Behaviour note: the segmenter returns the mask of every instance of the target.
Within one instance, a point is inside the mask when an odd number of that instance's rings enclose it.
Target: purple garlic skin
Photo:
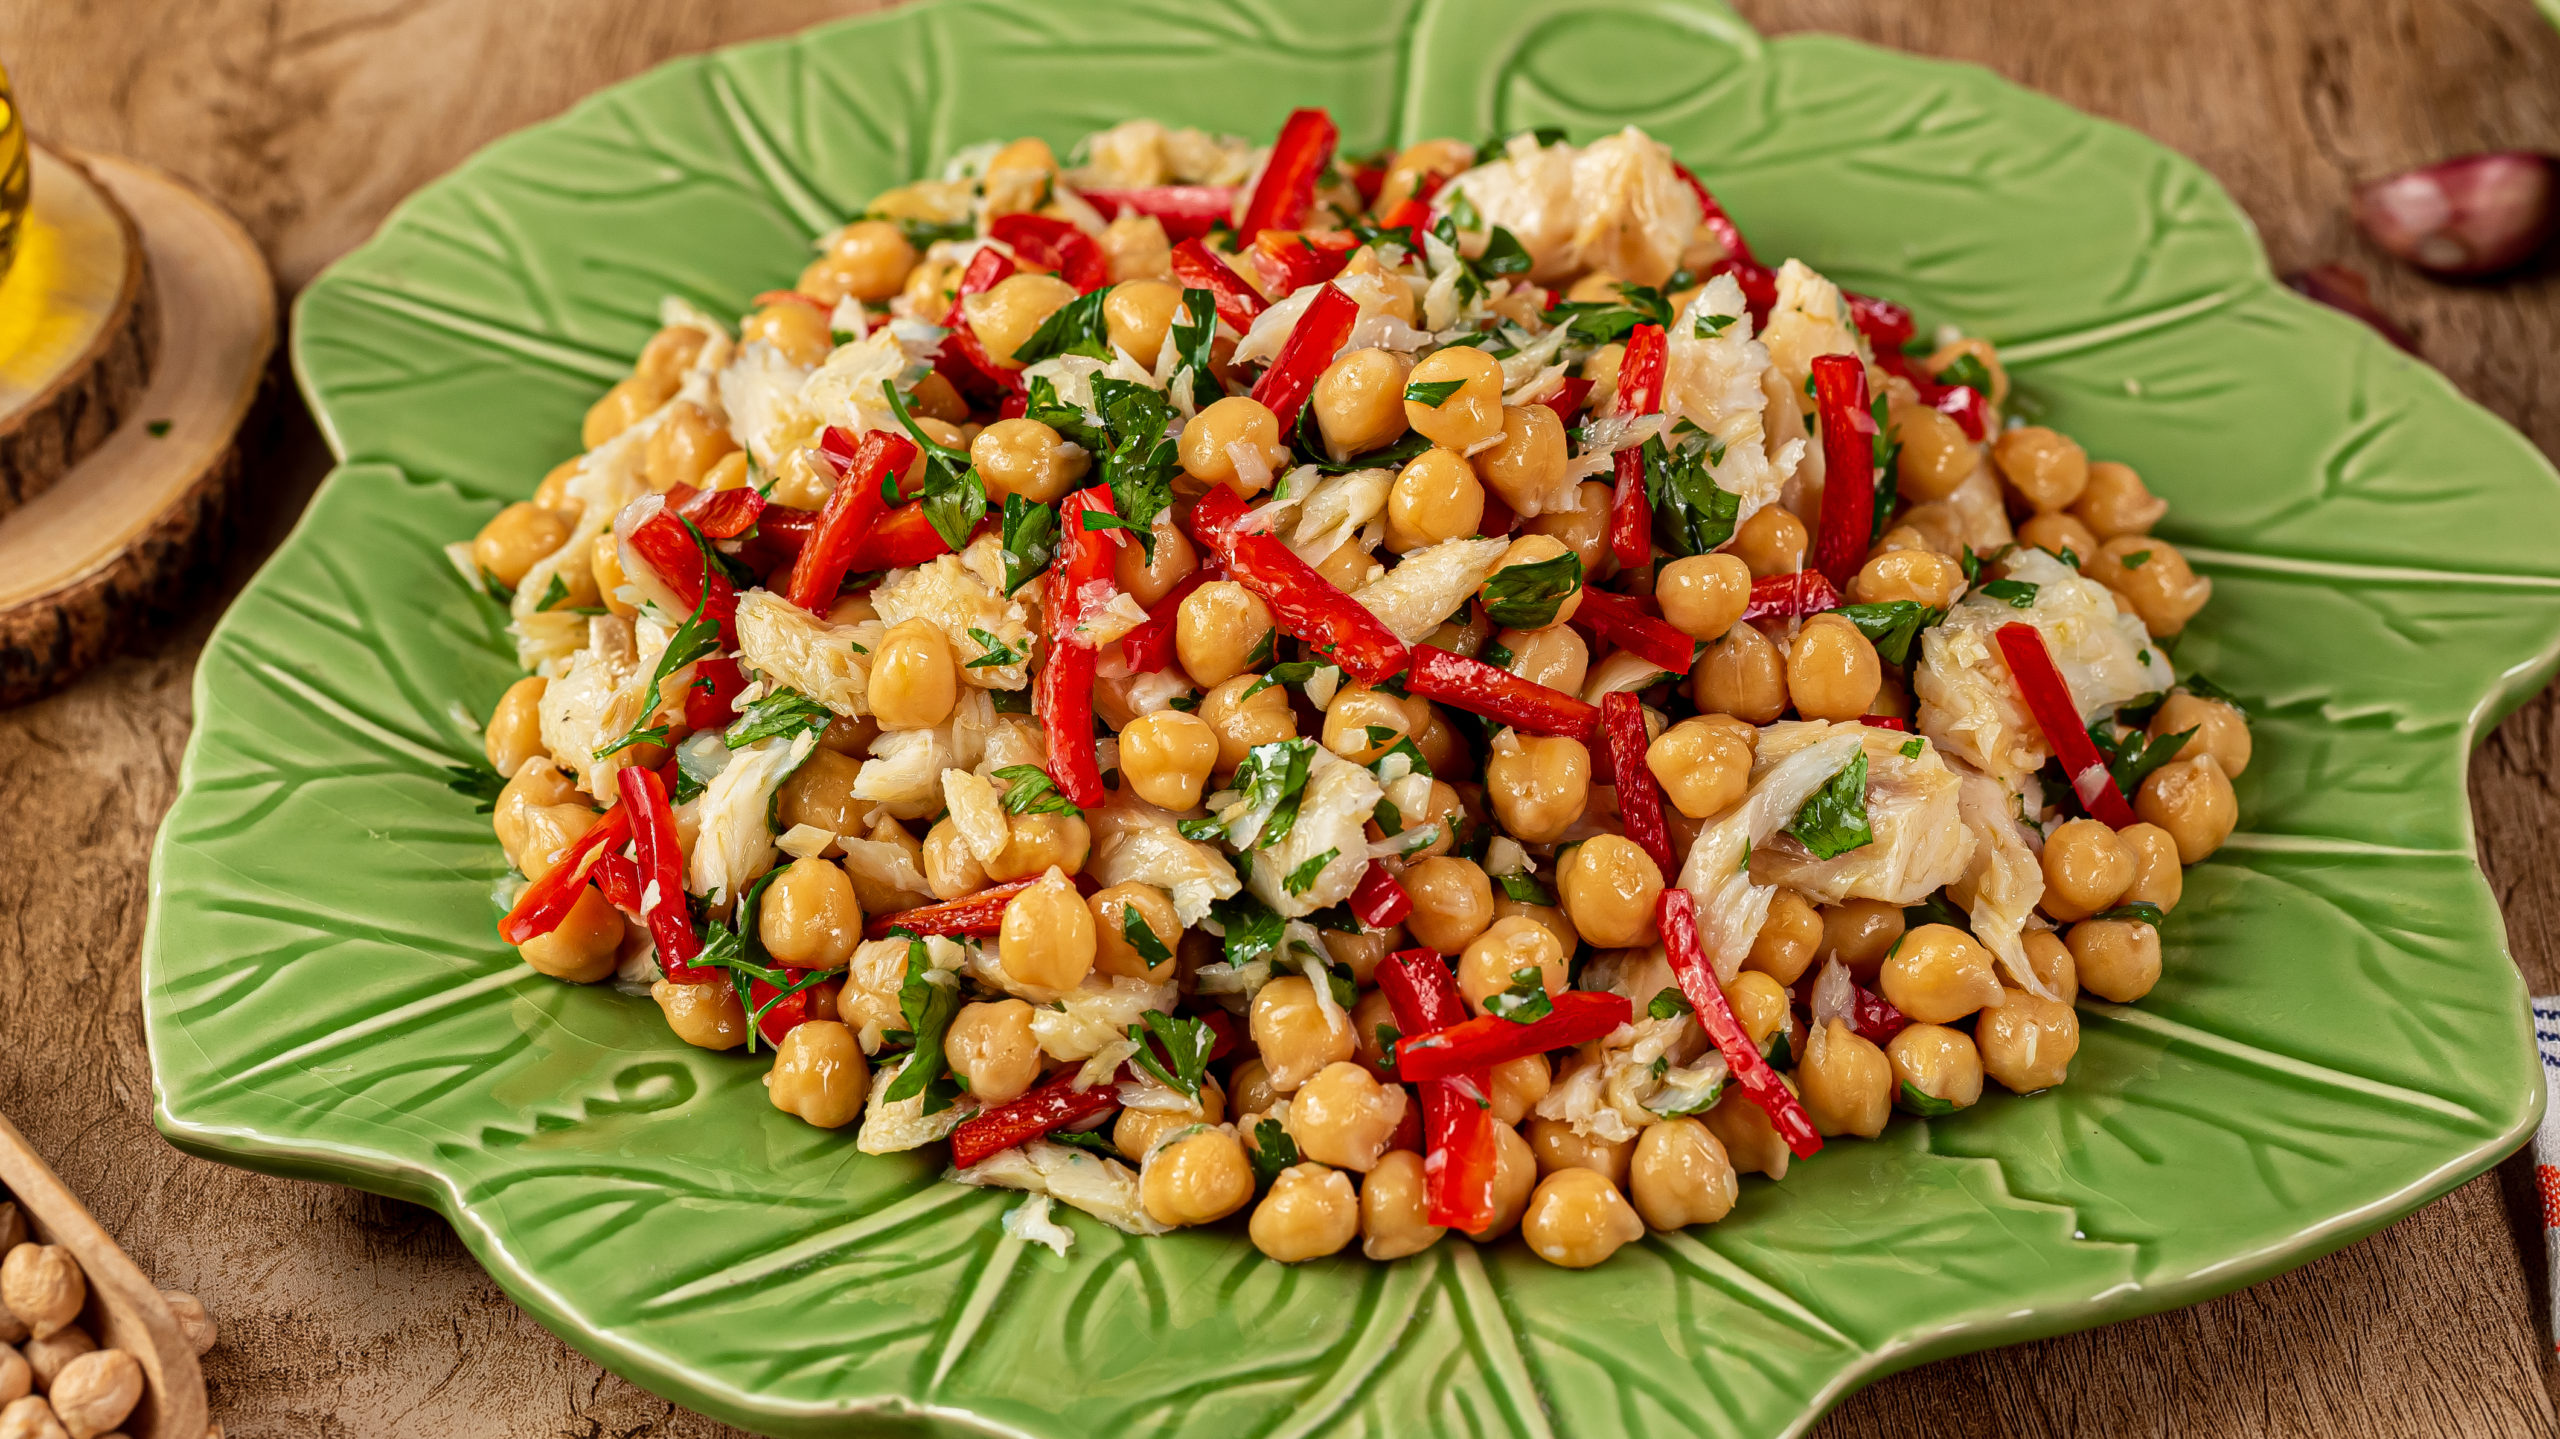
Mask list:
[[[2354,219],[2383,250],[2420,269],[2446,277],[2479,277],[2511,269],[2534,257],[2550,239],[2560,218],[2560,160],[2539,153],[2510,151],[2464,155],[2365,185],[2356,191],[2351,205]]]

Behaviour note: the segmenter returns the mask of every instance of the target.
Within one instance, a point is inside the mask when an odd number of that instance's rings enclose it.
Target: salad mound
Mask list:
[[[2078,1043],[2077,996],[2135,1003],[2155,985],[2183,874],[2230,835],[2251,740],[2240,703],[2170,655],[2212,589],[2154,529],[2166,510],[2136,472],[2018,416],[1997,347],[1839,286],[1799,259],[1764,264],[1698,176],[1636,128],[1577,144],[1551,131],[1346,156],[1328,114],[1302,109],[1267,146],[1137,119],[1084,138],[1067,165],[1039,138],[982,146],[875,200],[733,326],[684,300],[585,419],[579,451],[450,553],[469,584],[503,606],[524,672],[488,718],[482,792],[511,867],[498,932],[540,973],[649,997],[679,1040],[763,1062],[772,1104],[873,1154],[947,1145],[951,1180],[1027,1192],[1006,1230],[1065,1252],[1055,1201],[1137,1234],[1229,1220],[1283,1263],[1359,1248],[1377,1260],[1517,1231],[1541,1258],[1586,1268],[1647,1232],[1721,1220],[1748,1173],[1776,1180],[1828,1141],[2065,1082]]]

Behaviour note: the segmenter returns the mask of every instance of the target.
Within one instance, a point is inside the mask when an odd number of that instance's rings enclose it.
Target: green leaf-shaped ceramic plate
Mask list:
[[[2484,1169],[2529,1131],[2543,1095],[2497,908],[2473,861],[2463,767],[2482,728],[2550,675],[2560,637],[2560,482],[2526,443],[2423,367],[2273,283],[2246,220],[2191,162],[1985,73],[1810,35],[1765,42],[1720,7],[1676,0],[951,0],[667,66],[493,147],[419,194],[303,297],[294,349],[302,380],[345,464],[217,632],[198,673],[196,732],[158,853],[144,983],[163,1131],[194,1152],[432,1203],[523,1306],[604,1364],[680,1401],[768,1432],[1187,1436],[1781,1433],[1895,1366],[2199,1300],[2344,1245]],[[1138,1242],[1075,1215],[1068,1259],[1003,1236],[1005,1197],[937,1183],[932,1160],[868,1157],[768,1105],[755,1062],[681,1047],[645,1003],[534,977],[494,940],[488,890],[503,864],[483,822],[442,780],[510,673],[489,608],[464,592],[438,552],[574,450],[582,409],[626,368],[668,292],[728,314],[798,271],[813,235],[970,141],[1029,133],[1060,143],[1134,113],[1261,136],[1305,103],[1329,105],[1352,148],[1557,123],[1580,136],[1641,123],[1707,175],[1759,246],[2000,340],[2051,422],[2147,475],[2218,596],[2179,654],[2252,701],[2258,757],[2238,785],[2247,828],[2188,880],[2159,989],[2137,1010],[2091,1004],[2070,1085],[1831,1148],[1778,1186],[1752,1179],[1727,1222],[1635,1244],[1595,1273],[1552,1270],[1517,1246],[1447,1243],[1404,1263],[1267,1264],[1231,1229]]]

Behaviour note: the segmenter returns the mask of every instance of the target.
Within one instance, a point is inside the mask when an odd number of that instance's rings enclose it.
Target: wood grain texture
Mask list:
[[[736,1433],[609,1378],[514,1310],[431,1213],[336,1188],[269,1179],[178,1156],[152,1136],[135,970],[148,840],[172,793],[194,656],[219,605],[296,513],[327,457],[298,416],[269,442],[245,501],[243,548],[217,594],[69,691],[0,719],[0,894],[0,1101],[157,1282],[202,1295],[226,1330],[205,1363],[215,1414],[237,1435],[725,1436]],[[2560,345],[2560,277],[2451,288],[2396,270],[2355,235],[2342,210],[2351,183],[2466,148],[2560,147],[2560,38],[2526,0],[2267,0],[2237,8],[2168,0],[1989,0],[1959,7],[1874,0],[1738,0],[1764,31],[1819,28],[1980,64],[2183,149],[2218,175],[2261,227],[2279,270],[2342,259],[2375,276],[2377,298],[2466,391],[2560,455],[2560,393],[2541,374]],[[202,0],[190,6],[88,0],[0,7],[0,48],[41,136],[135,155],[203,185],[240,213],[290,286],[362,237],[392,203],[487,140],[669,56],[869,7],[799,0]],[[1836,1436],[2555,1436],[2539,1223],[2519,1160],[2389,1230],[2282,1279],[2179,1313],[1923,1367],[1853,1396],[1821,1431]],[[2560,987],[2560,705],[2547,693],[2505,723],[2475,759],[2472,785],[2485,864],[2506,907],[2516,956],[2536,990]]]

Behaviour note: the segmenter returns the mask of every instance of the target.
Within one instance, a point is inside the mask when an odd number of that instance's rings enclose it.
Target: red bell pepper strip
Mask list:
[[[1672,673],[1685,675],[1691,670],[1696,644],[1690,637],[1644,610],[1635,598],[1587,586],[1572,620],[1597,636]]]
[[[1130,631],[1122,640],[1122,657],[1132,673],[1154,673],[1163,669],[1174,660],[1178,612],[1183,601],[1203,584],[1223,576],[1214,561],[1197,567],[1147,611],[1149,620]]]
[[[1062,795],[1081,808],[1100,807],[1105,797],[1095,746],[1093,692],[1098,680],[1098,656],[1091,645],[1072,639],[1053,639],[1045,665],[1035,678],[1034,704],[1050,742],[1047,771]]]
[[[1568,991],[1550,995],[1551,1013],[1527,1023],[1487,1014],[1399,1041],[1394,1048],[1398,1077],[1410,1081],[1453,1078],[1527,1055],[1597,1040],[1631,1019],[1632,1006],[1626,997],[1603,991]]]
[[[995,886],[968,896],[871,917],[865,926],[865,938],[881,940],[902,929],[918,935],[978,935],[999,933],[1004,912],[1012,900],[1038,880],[1024,879]]]
[[[1872,542],[1877,497],[1874,443],[1877,428],[1871,409],[1864,363],[1853,355],[1823,355],[1811,362],[1825,463],[1824,492],[1811,554],[1812,565],[1839,587],[1845,589],[1864,562]]]
[[[686,726],[696,730],[724,728],[736,717],[735,698],[745,689],[746,680],[737,662],[726,654],[716,654],[696,662],[693,682],[685,689],[684,710]]]
[[[1268,302],[1226,263],[1197,238],[1183,241],[1172,248],[1170,264],[1182,286],[1212,291],[1219,317],[1240,335],[1249,330],[1254,320],[1268,308]]]
[[[1776,301],[1776,273],[1753,260],[1728,258],[1712,265],[1706,273],[1706,279],[1721,274],[1732,274],[1742,291],[1756,329],[1764,328]]]
[[[1854,325],[1878,353],[1899,352],[1916,334],[1916,324],[1910,311],[1898,303],[1849,291],[1845,295]]]
[[[991,247],[981,247],[963,272],[943,320],[945,328],[956,327],[963,323],[965,316],[962,302],[970,296],[988,291],[1019,270],[1012,257]]]
[[[1620,691],[1605,695],[1600,706],[1623,831],[1652,857],[1665,877],[1675,874],[1675,862],[1664,815],[1662,792],[1646,761],[1649,739],[1641,702],[1635,693]]]
[[[996,1154],[1119,1106],[1117,1081],[1129,1075],[1125,1064],[1113,1078],[1078,1091],[1073,1082],[1081,1066],[1064,1069],[1053,1079],[1011,1101],[985,1111],[956,1127],[951,1135],[952,1164],[965,1170]]]
[[[1274,414],[1283,435],[1291,433],[1316,383],[1348,338],[1358,318],[1358,303],[1346,292],[1328,282],[1312,299],[1251,395]]]
[[[925,514],[920,500],[888,510],[854,548],[849,568],[854,572],[869,572],[917,566],[953,551]]]
[[[1219,223],[1231,221],[1238,187],[1198,185],[1169,185],[1121,189],[1087,190],[1076,192],[1109,219],[1130,215],[1156,218],[1170,240],[1177,242],[1204,236]]]
[[[1215,555],[1224,556],[1235,534],[1249,512],[1249,507],[1239,495],[1225,486],[1213,486],[1197,500],[1185,521],[1195,538]]]
[[[1426,645],[1413,648],[1411,671],[1406,682],[1410,694],[1458,707],[1534,734],[1561,736],[1590,742],[1601,717],[1598,708],[1572,695],[1448,650]]]
[[[1349,900],[1354,915],[1366,929],[1386,930],[1402,922],[1412,913],[1413,904],[1409,894],[1382,860],[1372,859]]]
[[[1012,256],[994,247],[981,247],[963,274],[941,323],[949,332],[934,364],[956,387],[984,394],[1011,390],[1019,385],[1019,372],[998,365],[988,356],[967,323],[963,302],[970,296],[988,291],[1019,270]]]
[[[1909,722],[1901,717],[1874,714],[1861,716],[1857,722],[1868,727],[1904,733],[1909,733]]]
[[[616,809],[630,811],[635,862],[642,885],[642,915],[666,978],[679,983],[705,983],[720,978],[717,968],[691,966],[701,947],[693,927],[683,876],[683,860],[673,812],[665,787],[656,772],[629,765],[614,774],[622,802]]]
[[[530,882],[499,926],[499,935],[509,943],[519,945],[556,929],[578,902],[592,867],[589,861],[608,853],[631,838],[630,815],[618,807],[606,813],[566,850],[560,861],[540,879]]]
[[[1360,242],[1347,232],[1305,232],[1267,229],[1255,241],[1249,253],[1268,293],[1285,296],[1305,286],[1332,279],[1339,274]]]
[[[1067,496],[1059,505],[1059,557],[1049,574],[1043,614],[1048,656],[1035,684],[1034,706],[1043,720],[1049,751],[1048,772],[1062,795],[1086,809],[1099,806],[1105,797],[1094,741],[1093,691],[1096,681],[1097,651],[1080,627],[1115,594],[1112,577],[1120,530],[1086,528],[1088,514],[1115,514],[1108,486],[1095,486]]]
[[[812,538],[801,547],[794,563],[787,594],[793,604],[822,617],[833,603],[852,564],[857,546],[876,528],[887,507],[882,494],[884,477],[901,472],[917,458],[918,450],[907,438],[882,430],[869,431],[860,438],[849,461],[837,461],[833,444],[842,432],[830,426],[819,452],[837,472],[837,482],[820,513]]]
[[[1652,519],[1641,447],[1618,450],[1613,457],[1615,481],[1609,528],[1611,550],[1623,569],[1636,569],[1649,561],[1652,553]],[[1662,326],[1640,323],[1630,332],[1621,362],[1614,406],[1615,413],[1626,417],[1659,412],[1667,364],[1667,336]]]
[[[1520,522],[1515,512],[1497,495],[1487,489],[1483,514],[1479,522],[1479,533],[1486,537],[1506,536],[1516,532]]]
[[[1499,1155],[1485,1098],[1490,1086],[1489,1071],[1477,1070],[1456,1078],[1422,1082],[1420,1087],[1425,1133],[1425,1167],[1428,1222],[1474,1234],[1488,1227],[1497,1209],[1494,1187]],[[1444,961],[1429,949],[1414,949],[1391,955],[1377,967],[1377,980],[1401,1031],[1426,1034],[1466,1022],[1466,1008]]]
[[[1913,1021],[1882,996],[1851,981],[1852,1005],[1846,1017],[1853,1032],[1874,1044],[1883,1045]],[[1818,970],[1808,970],[1791,991],[1792,1006],[1809,1014],[1812,992],[1818,977]]]
[[[1825,576],[1816,570],[1809,570],[1755,579],[1743,618],[1746,622],[1767,618],[1795,618],[1840,608],[1840,593]]]
[[[700,609],[721,627],[725,648],[734,648],[734,634],[730,631],[736,608],[736,593],[725,573],[709,564],[694,536],[680,519],[663,509],[631,530],[627,543],[688,609]]]
[[[1402,202],[1376,223],[1380,231],[1405,230],[1412,238],[1402,244],[1408,261],[1418,261],[1424,256],[1419,236],[1431,225],[1431,211],[1427,199],[1427,191],[1436,190],[1440,177],[1426,174],[1424,185],[1417,188],[1416,195]]]
[[[1351,180],[1364,205],[1374,205],[1382,191],[1389,172],[1385,165],[1363,162],[1346,162]],[[1388,158],[1381,154],[1380,159]]]
[[[2139,822],[2086,729],[2066,681],[2054,663],[2040,631],[2026,622],[2011,622],[1996,630],[1995,637],[2020,695],[2071,780],[2075,795],[2091,816],[2119,830]]]
[[[597,888],[619,909],[636,916],[640,911],[643,891],[636,866],[629,857],[618,854],[608,854],[595,865],[591,875]]]
[[[1808,1158],[1822,1147],[1822,1140],[1805,1111],[1761,1054],[1731,1010],[1698,941],[1694,902],[1687,890],[1673,884],[1664,889],[1657,903],[1658,926],[1676,981],[1703,1028],[1725,1058],[1733,1078],[1747,1098],[1762,1108],[1779,1136],[1797,1158]]]
[[[1111,265],[1098,243],[1069,221],[1028,213],[1014,213],[998,217],[989,223],[988,236],[1012,248],[1017,258],[1056,273],[1082,294],[1098,289],[1110,282]]]
[[[771,1007],[765,1010],[757,1025],[759,1032],[768,1043],[779,1046],[790,1031],[808,1019],[809,990],[801,990],[776,999],[783,989],[758,978],[750,978],[748,1004],[749,1014],[773,1001]],[[795,984],[806,977],[810,971],[785,966],[779,969],[788,983]]]
[[[1674,168],[1677,175],[1691,191],[1702,207],[1702,224],[1718,241],[1729,259],[1756,265],[1754,254],[1725,210],[1692,171],[1675,160]]]
[[[1972,441],[1981,442],[1988,428],[1988,398],[1970,386],[1943,383],[1904,353],[1880,349],[1877,353],[1877,362],[1891,373],[1899,375],[1913,385],[1921,402],[1954,419]]]
[[[667,504],[709,539],[734,539],[752,527],[768,502],[763,494],[746,486],[719,490],[702,490],[680,483],[670,487],[665,496]]]
[[[1335,152],[1339,132],[1327,112],[1320,108],[1301,108],[1293,111],[1283,126],[1245,208],[1238,229],[1240,241],[1250,242],[1264,229],[1297,229],[1312,205],[1319,180]]]
[[[1270,535],[1245,532],[1238,528],[1247,510],[1242,500],[1222,486],[1213,488],[1196,503],[1188,521],[1195,537],[1217,556],[1227,576],[1252,591],[1270,608],[1280,630],[1319,649],[1348,673],[1368,684],[1381,684],[1407,667],[1408,649],[1379,619]]]
[[[1561,380],[1556,390],[1534,402],[1549,408],[1568,430],[1574,427],[1575,417],[1595,386],[1595,381],[1578,377],[1569,377]]]

